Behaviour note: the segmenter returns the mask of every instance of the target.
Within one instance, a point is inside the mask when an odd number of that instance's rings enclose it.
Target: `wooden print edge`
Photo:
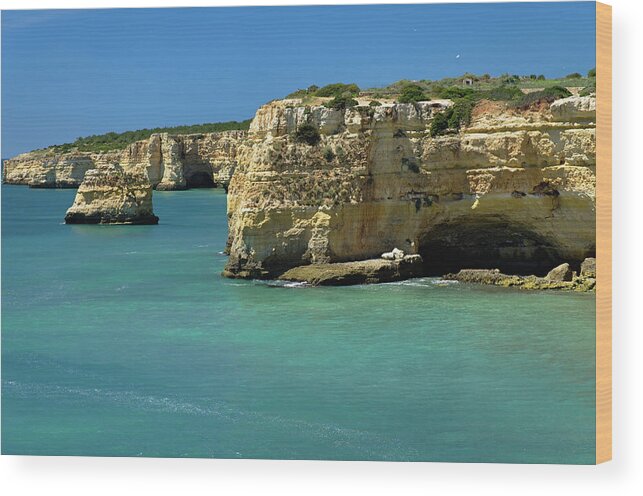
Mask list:
[[[596,303],[596,434],[595,460],[597,464],[611,460],[612,456],[612,273],[612,141],[612,6],[596,2],[596,59],[597,65],[596,88],[597,92],[596,165],[596,240],[597,280]]]

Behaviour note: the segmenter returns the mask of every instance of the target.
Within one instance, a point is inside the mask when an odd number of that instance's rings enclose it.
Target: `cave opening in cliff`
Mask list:
[[[500,269],[503,273],[524,275],[531,274],[542,276],[554,267],[565,262],[571,262],[573,266],[581,261],[564,259],[554,245],[538,234],[522,226],[499,220],[475,220],[440,224],[425,234],[419,241],[419,254],[423,257],[426,275],[437,276],[458,271],[462,269]]]
[[[215,188],[216,184],[213,179],[212,174],[207,172],[197,172],[190,175],[186,178],[186,184],[187,188]]]

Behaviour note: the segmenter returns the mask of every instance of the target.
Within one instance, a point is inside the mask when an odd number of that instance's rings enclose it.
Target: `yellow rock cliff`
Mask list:
[[[432,137],[428,131],[432,118],[452,104],[448,100],[408,104],[385,104],[377,107],[359,106],[342,111],[318,106],[307,107],[295,100],[274,101],[260,108],[252,122],[247,140],[240,145],[237,156],[238,166],[230,182],[228,204],[230,258],[224,274],[231,277],[274,277],[293,267],[314,263],[340,262],[376,258],[395,247],[423,257],[427,274],[440,274],[465,268],[498,268],[511,273],[544,273],[561,262],[576,264],[595,253],[595,100],[591,97],[570,97],[530,111],[515,110],[496,102],[478,102],[471,123],[457,134]],[[320,130],[320,142],[314,145],[298,142],[293,135],[302,124],[312,124]]]

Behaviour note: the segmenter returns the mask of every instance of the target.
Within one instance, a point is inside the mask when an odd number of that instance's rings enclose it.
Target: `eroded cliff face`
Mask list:
[[[236,157],[239,144],[245,140],[247,132],[243,131],[223,131],[225,132],[184,135],[154,134],[149,139],[133,143],[125,149],[101,153],[77,152],[57,153],[52,149],[40,150],[23,154],[6,161],[4,165],[4,182],[11,184],[25,184],[32,187],[55,188],[67,187],[74,188],[80,185],[87,171],[96,168],[99,164],[119,163],[128,171],[145,173],[151,185],[156,188],[166,190],[187,189],[193,187],[227,186],[236,165]]]
[[[498,268],[509,273],[544,273],[561,262],[578,263],[595,252],[595,99],[588,97],[571,97],[531,111],[512,110],[502,103],[482,102],[475,107],[471,124],[458,134],[430,137],[428,129],[434,116],[452,104],[446,100],[413,104],[390,104],[377,107],[358,106],[344,111],[298,105],[297,101],[276,101],[261,107],[251,125],[248,140],[238,149],[238,166],[230,182],[228,201],[230,258],[224,275],[235,277],[274,277],[293,267],[313,263],[339,262],[375,258],[394,247],[423,256],[426,273],[441,274],[465,268]],[[297,142],[293,134],[302,123],[311,123],[320,129],[321,142],[314,146]]]
[[[73,204],[68,210],[65,217],[65,222],[69,224],[158,224],[158,217],[153,214],[152,193],[152,188],[144,174],[139,172],[125,171],[119,164],[99,164],[97,167],[88,171],[78,190]]]

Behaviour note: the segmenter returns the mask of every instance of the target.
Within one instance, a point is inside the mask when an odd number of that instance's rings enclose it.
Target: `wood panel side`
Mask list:
[[[612,99],[612,6],[596,2],[597,113],[596,146],[597,157],[596,178],[597,183],[596,200],[596,246],[597,272],[596,311],[596,464],[612,459],[612,262]]]

